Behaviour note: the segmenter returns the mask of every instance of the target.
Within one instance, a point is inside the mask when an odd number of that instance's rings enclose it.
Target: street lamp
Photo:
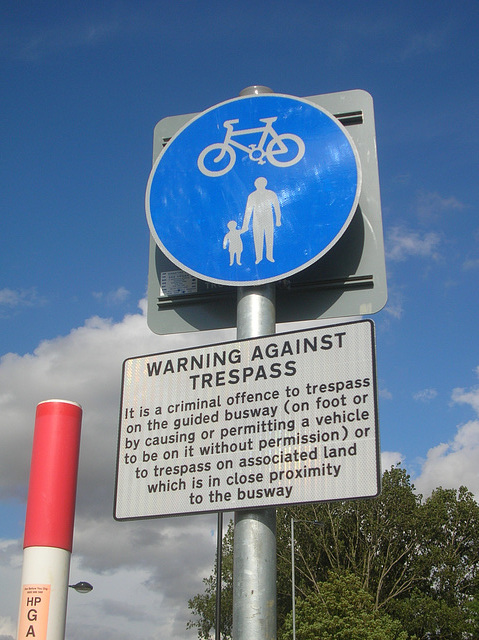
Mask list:
[[[93,590],[93,586],[89,583],[85,581],[80,581],[75,584],[71,585],[67,585],[70,586],[68,587],[73,589],[79,593],[88,593],[92,591]]]
[[[295,547],[294,542],[294,522],[304,523],[308,523],[313,524],[319,526],[324,526],[324,523],[317,521],[298,520],[294,520],[294,518],[291,518],[291,551],[292,573],[292,608],[293,630],[293,640],[296,640],[296,631],[295,608],[295,555],[294,551]]]

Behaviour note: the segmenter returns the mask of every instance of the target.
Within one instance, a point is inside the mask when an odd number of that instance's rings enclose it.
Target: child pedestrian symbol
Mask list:
[[[223,249],[225,249],[229,246],[230,262],[230,266],[232,266],[235,258],[238,265],[241,265],[241,254],[243,250],[243,243],[241,237],[242,231],[237,228],[237,224],[235,221],[231,221],[227,224],[229,231],[225,236],[223,242]]]

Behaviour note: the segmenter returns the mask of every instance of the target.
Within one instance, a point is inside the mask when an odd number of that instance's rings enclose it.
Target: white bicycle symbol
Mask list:
[[[236,153],[234,147],[247,153],[250,159],[263,165],[267,160],[276,167],[286,167],[294,165],[301,160],[305,151],[304,141],[298,135],[286,133],[278,135],[272,126],[278,117],[270,117],[260,119],[266,125],[259,127],[234,131],[233,125],[239,122],[239,119],[226,120],[223,125],[226,129],[225,137],[223,142],[211,144],[204,148],[198,156],[197,164],[199,169],[204,175],[212,177],[219,177],[230,171],[236,162]],[[258,144],[243,145],[232,138],[255,133],[262,133]],[[215,170],[212,166],[221,162],[228,155],[227,165]],[[265,149],[266,140],[270,134],[271,138]],[[288,159],[281,159],[286,154]],[[212,167],[208,169],[207,164]]]

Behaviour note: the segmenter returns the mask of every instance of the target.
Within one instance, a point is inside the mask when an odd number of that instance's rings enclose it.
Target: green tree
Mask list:
[[[213,572],[208,578],[202,579],[206,589],[202,594],[198,594],[188,601],[188,606],[195,618],[187,623],[187,628],[198,628],[198,638],[202,640],[208,640],[216,623],[216,560]],[[221,638],[230,638],[232,631],[233,595],[233,543],[234,529],[231,521],[223,538],[222,571],[221,612]]]
[[[473,496],[464,486],[457,491],[452,489],[444,489],[440,487],[426,500],[422,515],[423,519],[424,563],[429,572],[428,577],[432,592],[451,604],[460,604],[477,593],[479,551],[477,544],[479,537],[479,507]]]
[[[360,578],[349,572],[337,573],[331,572],[326,582],[318,583],[317,588],[304,598],[298,601],[296,609],[296,640],[406,640],[411,637],[401,627],[400,623],[375,607],[373,597],[362,588]],[[287,615],[281,631],[280,640],[293,640],[292,620],[292,613]]]
[[[415,494],[413,485],[404,469],[395,468],[383,473],[382,492],[378,498],[367,500],[344,501],[296,507],[278,511],[278,573],[281,577],[278,582],[278,597],[284,605],[290,600],[288,580],[291,564],[290,517],[301,523],[295,528],[295,556],[297,593],[305,595],[321,581],[325,581],[330,570],[337,572],[345,571],[353,573],[360,578],[362,587],[373,596],[376,608],[387,608],[389,601],[405,596],[424,581],[423,567],[417,562],[417,553],[420,543],[420,518],[421,496]],[[324,526],[318,527],[309,521],[320,521]]]
[[[464,486],[457,490],[438,487],[422,505],[420,516],[421,544],[415,561],[425,578],[419,588],[415,589],[410,598],[394,601],[389,608],[392,613],[405,621],[405,628],[414,629],[419,638],[440,638],[444,640],[465,640],[479,637],[479,626],[477,601],[479,582],[479,506],[470,492]]]
[[[295,519],[295,579],[298,613],[301,601],[314,597],[331,580],[330,576],[354,575],[363,590],[372,598],[373,608],[380,615],[387,614],[401,623],[403,629],[419,639],[443,638],[447,640],[466,640],[479,637],[478,617],[479,585],[478,581],[479,553],[479,507],[470,492],[463,488],[456,491],[439,488],[425,501],[416,492],[406,471],[401,468],[394,468],[383,473],[382,492],[377,498],[371,499],[296,506],[278,510],[277,521],[278,591],[278,630],[285,625],[291,610],[291,518]],[[199,638],[206,638],[214,626],[215,582],[214,575],[205,580],[206,591],[189,602],[189,607],[198,619],[189,625],[198,627]],[[223,604],[222,633],[228,637],[231,633],[232,617],[232,551],[233,531],[230,525],[226,538],[223,567]]]

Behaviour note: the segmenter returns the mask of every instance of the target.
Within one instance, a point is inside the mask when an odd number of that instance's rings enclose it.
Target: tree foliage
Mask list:
[[[397,638],[416,636],[420,640],[443,638],[447,640],[466,640],[479,637],[479,587],[478,578],[479,556],[479,507],[471,493],[463,487],[457,490],[438,488],[425,500],[417,494],[404,468],[396,467],[384,473],[382,491],[379,497],[367,500],[341,501],[279,509],[277,514],[278,598],[278,629],[286,639],[291,609],[291,518],[295,519],[295,574],[297,623],[320,603],[320,594],[334,588],[347,592],[354,580],[363,594],[367,595],[374,613],[371,624],[379,625],[392,620],[399,624]],[[189,625],[198,627],[198,637],[206,640],[214,627],[215,583],[214,574],[205,580],[206,591],[189,602],[190,609],[198,618]],[[223,568],[223,637],[231,636],[232,616],[232,556],[233,530],[231,525],[225,537]],[[338,632],[334,639],[343,638]]]
[[[349,572],[336,573],[330,572],[328,580],[317,585],[317,590],[312,591],[305,597],[299,600],[296,610],[296,640],[407,640],[411,637],[401,627],[401,623],[375,608],[373,596],[362,588],[359,577]],[[293,640],[292,620],[292,614],[288,613],[281,631],[280,640]]]
[[[289,556],[291,543],[288,533],[288,523],[291,517],[303,524],[296,526],[296,568],[303,580],[299,582],[299,593],[304,592],[320,581],[326,580],[329,570],[339,571],[346,570],[360,577],[363,588],[373,595],[376,607],[384,606],[388,601],[409,591],[423,576],[416,569],[412,560],[417,550],[418,534],[418,516],[420,497],[414,494],[407,475],[401,468],[384,474],[382,492],[379,498],[367,500],[344,501],[298,507],[278,512],[278,517],[283,520],[281,529],[285,535],[278,545],[279,558],[283,566],[290,564]],[[316,528],[309,520],[321,522],[324,526]]]
[[[187,622],[187,628],[198,628],[198,638],[206,640],[210,637],[211,629],[214,629],[216,621],[216,561],[211,575],[203,580],[205,588],[204,594],[198,594],[188,601],[188,606],[196,618]],[[221,631],[222,638],[230,638],[232,630],[233,606],[233,539],[234,531],[231,521],[222,542],[222,580],[221,603],[221,618],[222,622]]]

